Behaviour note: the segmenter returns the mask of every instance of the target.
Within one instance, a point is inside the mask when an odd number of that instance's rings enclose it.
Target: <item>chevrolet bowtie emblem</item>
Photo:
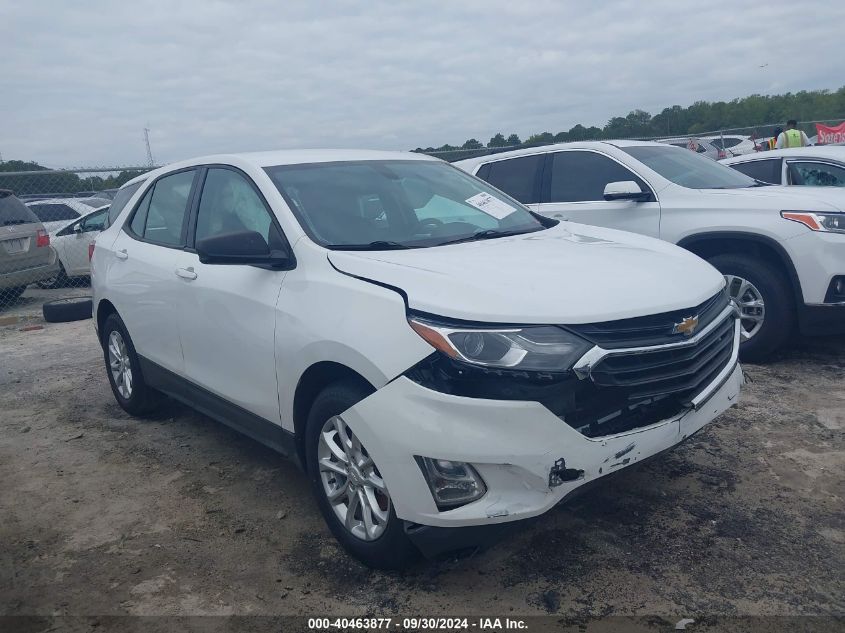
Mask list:
[[[688,337],[692,335],[696,329],[699,323],[699,319],[697,315],[692,317],[686,317],[679,323],[674,324],[673,333],[683,334]]]

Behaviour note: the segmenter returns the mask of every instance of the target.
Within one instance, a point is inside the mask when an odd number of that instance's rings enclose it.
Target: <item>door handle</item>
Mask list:
[[[126,249],[116,250],[115,254],[118,259],[125,260],[128,258],[128,253]]]
[[[564,221],[568,221],[570,219],[567,217],[565,217],[561,214],[554,214],[554,216],[552,217],[560,219]]]
[[[177,268],[175,271],[176,275],[184,279],[189,280],[193,280],[197,278],[197,273],[193,271],[193,266],[188,268]]]

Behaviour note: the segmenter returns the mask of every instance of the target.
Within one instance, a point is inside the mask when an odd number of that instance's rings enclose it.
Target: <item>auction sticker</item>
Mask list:
[[[500,220],[517,210],[513,207],[484,192],[481,192],[465,200],[465,202],[475,207],[493,217]]]

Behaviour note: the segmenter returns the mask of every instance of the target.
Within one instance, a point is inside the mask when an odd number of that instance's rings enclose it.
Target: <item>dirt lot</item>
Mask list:
[[[30,298],[17,308],[0,313],[28,318],[0,330],[0,615],[119,614],[422,614],[555,614],[572,619],[606,615],[658,615],[673,621],[694,614],[832,615],[845,613],[845,476],[845,338],[804,341],[767,366],[746,366],[751,378],[741,404],[682,447],[595,489],[589,497],[549,512],[506,543],[470,558],[428,562],[403,575],[369,571],[340,551],[322,522],[302,475],[293,466],[261,446],[175,403],[154,420],[138,421],[122,413],[110,393],[92,323],[44,324],[38,316],[38,299]],[[44,325],[40,330],[20,331],[27,324]]]

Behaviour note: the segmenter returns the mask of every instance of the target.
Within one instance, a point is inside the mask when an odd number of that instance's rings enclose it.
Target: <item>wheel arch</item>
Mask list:
[[[737,232],[715,231],[688,236],[679,241],[677,245],[705,259],[721,254],[746,254],[751,253],[764,258],[780,267],[788,275],[796,306],[800,306],[804,303],[802,290],[799,277],[792,261],[785,249],[773,239],[759,234]]]
[[[319,361],[308,367],[302,374],[298,382],[294,395],[292,412],[297,455],[302,466],[306,467],[305,430],[309,412],[316,398],[321,391],[331,384],[343,381],[353,381],[359,383],[371,392],[376,392],[376,387],[360,373],[344,364],[332,361]]]
[[[97,332],[101,345],[103,344],[102,335],[103,337],[103,329],[106,319],[112,314],[118,314],[117,310],[113,304],[105,298],[97,304],[96,319],[96,324]]]

